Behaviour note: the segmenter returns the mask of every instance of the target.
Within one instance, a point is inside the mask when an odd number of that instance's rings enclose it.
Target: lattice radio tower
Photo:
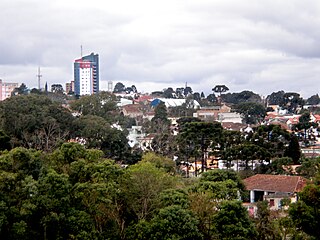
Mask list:
[[[42,90],[40,88],[40,84],[42,75],[40,73],[40,67],[38,67],[38,74],[36,75],[38,79],[38,90]]]

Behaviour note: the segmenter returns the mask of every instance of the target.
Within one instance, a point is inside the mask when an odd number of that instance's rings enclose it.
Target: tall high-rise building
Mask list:
[[[99,55],[97,54],[91,53],[90,55],[84,56],[79,59],[75,60],[74,65],[74,91],[76,95],[87,95],[94,94],[99,92]]]

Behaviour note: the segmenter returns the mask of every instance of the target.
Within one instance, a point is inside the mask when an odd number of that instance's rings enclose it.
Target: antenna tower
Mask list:
[[[40,90],[40,82],[42,75],[40,73],[40,67],[38,67],[38,74],[36,75],[38,79],[38,90]]]

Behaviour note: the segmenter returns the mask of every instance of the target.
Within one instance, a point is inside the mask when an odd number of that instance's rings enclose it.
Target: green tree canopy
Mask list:
[[[320,223],[319,215],[320,207],[320,187],[319,182],[315,182],[310,184],[305,187],[299,195],[299,200],[291,205],[289,209],[289,214],[293,221],[296,227],[309,235],[314,237],[316,240],[320,235],[320,231],[319,227]]]
[[[53,102],[45,96],[41,95],[22,95],[20,96],[15,96],[5,100],[0,103],[0,127],[11,139],[11,143],[13,147],[20,146],[28,147],[49,151],[55,148],[60,142],[69,138],[73,130],[72,124],[74,119],[69,110],[66,109],[57,103]]]
[[[116,116],[120,114],[120,113],[117,108],[117,103],[116,96],[110,93],[102,91],[97,94],[89,95],[82,96],[80,99],[73,101],[70,105],[71,109],[75,111],[77,111],[83,115],[92,115],[101,117],[108,121],[109,123],[113,123]]]
[[[248,124],[252,124],[261,123],[266,115],[266,110],[264,106],[258,103],[250,102],[243,102],[245,103],[236,104],[238,105],[234,106],[235,111],[241,114],[243,118],[244,123]]]
[[[242,206],[240,201],[234,200],[232,201],[226,201],[222,203],[219,207],[219,211],[217,213],[214,218],[215,226],[217,232],[216,232],[218,239],[233,239],[237,240],[244,239],[242,240],[249,239],[253,239],[256,235],[256,231],[254,227],[253,223],[249,218],[247,210]]]

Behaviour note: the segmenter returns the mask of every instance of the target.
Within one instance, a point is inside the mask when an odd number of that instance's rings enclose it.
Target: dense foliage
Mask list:
[[[20,148],[2,152],[0,159],[1,182],[0,187],[0,239],[160,239],[213,239],[217,237],[234,236],[245,238],[254,234],[253,222],[249,219],[247,213],[238,200],[238,191],[243,191],[243,185],[236,173],[219,170],[208,172],[198,179],[191,183],[176,175],[170,160],[154,154],[146,154],[141,162],[124,169],[111,160],[103,158],[103,151],[87,149],[77,143],[66,143],[51,153],[47,153],[30,149]],[[205,197],[207,206],[197,206],[197,198]],[[224,211],[229,212],[232,207],[237,215],[230,215],[223,219]],[[209,208],[212,215],[203,215],[204,211]],[[231,226],[234,221],[239,222],[236,230]],[[222,232],[222,226],[227,227],[226,223],[231,225]]]
[[[125,127],[129,120],[124,117],[118,109],[116,96],[105,92],[90,96],[84,96],[70,104],[71,110],[44,94],[19,95],[0,102],[0,239],[208,239],[313,239],[319,237],[319,159],[302,159],[298,138],[278,125],[263,125],[246,132],[224,130],[220,122],[205,122],[193,117],[179,118],[177,127],[172,127],[168,118],[171,112],[162,102],[156,107],[154,117],[146,128],[154,137],[145,153],[129,147]],[[292,174],[282,166],[303,163],[295,172],[312,180],[308,186],[301,192],[299,201],[289,207],[289,211],[274,218],[265,201],[259,203],[256,219],[249,216],[241,201],[248,197],[241,177],[256,173],[280,174]],[[247,116],[248,123],[260,122],[266,111],[255,94],[246,91],[236,95],[220,95],[228,96],[239,104],[234,105],[240,113]],[[290,111],[296,111],[300,100],[298,95],[281,93],[271,97],[279,96]],[[206,163],[208,158],[225,160],[226,168],[237,166],[238,173],[231,170],[210,170]],[[295,128],[306,137],[310,128],[310,115],[305,113]],[[189,172],[180,172],[179,164],[187,166],[196,160],[201,161],[201,167],[195,170],[196,178],[189,178]],[[202,101],[204,97],[192,92],[191,88],[176,89],[183,96],[188,96],[188,101],[196,98]],[[179,111],[186,115],[190,113],[184,105]],[[220,93],[228,91],[218,86],[215,92]],[[133,86],[124,91],[136,91]],[[117,91],[125,86],[118,84]],[[175,93],[170,88],[167,92]]]

